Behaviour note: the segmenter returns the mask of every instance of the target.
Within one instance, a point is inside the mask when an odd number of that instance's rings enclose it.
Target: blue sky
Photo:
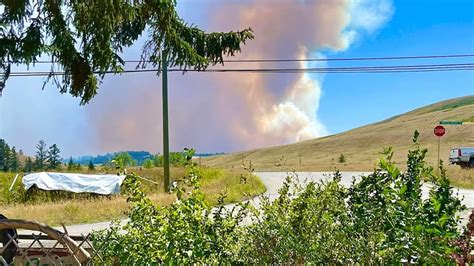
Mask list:
[[[446,99],[468,95],[474,95],[474,73],[470,71],[458,72],[424,73],[378,74],[326,75],[324,82],[324,88],[319,111],[320,117],[331,133],[336,133],[377,121],[423,106]],[[458,54],[474,54],[474,1],[468,0],[455,0],[451,1],[435,0],[398,0],[394,2],[395,11],[391,20],[374,35],[366,37],[342,53],[338,53],[337,57],[364,57],[417,55]],[[416,62],[428,64],[441,61],[417,60]],[[451,59],[441,62],[459,62]],[[472,62],[473,57],[467,61]]]
[[[305,77],[275,76],[228,76],[216,77],[211,74],[170,74],[171,147],[175,150],[193,146],[202,152],[227,152],[295,142],[298,136],[313,136],[337,133],[388,118],[434,102],[456,97],[474,94],[474,71],[453,72],[384,74],[330,74],[314,77],[314,83],[300,83]],[[41,92],[42,80],[38,78],[9,80],[0,103],[0,137],[29,154],[33,154],[35,144],[42,138],[49,144],[58,143],[64,157],[127,150],[147,150],[158,153],[161,149],[161,80],[152,73],[106,77],[96,98],[88,106],[79,106],[79,100],[66,94],[62,95],[50,84]],[[375,30],[359,29],[356,39],[344,48],[338,46],[349,26],[338,27],[328,48],[321,48],[321,41],[307,53],[331,57],[364,57],[457,54],[474,54],[474,0],[398,0],[393,2],[389,0],[361,1],[353,3],[378,3],[390,9],[389,15],[380,16],[386,20],[376,24]],[[262,1],[247,0],[243,1],[183,0],[178,5],[179,14],[187,21],[209,30],[235,30],[235,26],[226,19],[237,21],[233,16],[254,10],[279,9],[278,5],[261,5]],[[242,56],[249,58],[274,56],[284,58],[295,57],[297,41],[307,45],[311,39],[296,40],[301,29],[290,28],[296,37],[279,41],[278,36],[263,28],[255,40],[244,47]],[[288,10],[288,18],[277,18],[273,23],[284,23],[275,27],[291,26],[300,10]],[[325,25],[322,19],[317,32],[307,31],[317,37],[340,21],[335,20]],[[450,58],[449,60],[391,61],[386,64],[407,63],[460,62]],[[135,59],[140,55],[138,45],[126,51],[125,58]],[[328,62],[329,67],[380,63],[342,63]],[[259,45],[275,48],[276,53],[258,50]],[[324,16],[325,10],[318,7],[316,16]],[[245,26],[259,20],[259,17],[243,22]],[[295,99],[287,96],[296,90],[299,94]],[[266,89],[252,88],[255,84],[262,84]],[[257,83],[245,83],[242,79],[257,80]],[[278,41],[267,44],[264,38]],[[294,3],[282,0],[271,3]],[[313,88],[306,93],[306,85]],[[14,70],[25,70],[20,66]],[[474,58],[462,61],[472,62]]]

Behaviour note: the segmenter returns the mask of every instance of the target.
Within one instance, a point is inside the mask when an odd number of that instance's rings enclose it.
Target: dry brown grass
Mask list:
[[[124,218],[129,207],[125,197],[119,196],[108,199],[84,200],[71,200],[60,202],[53,202],[41,204],[16,204],[2,207],[1,213],[10,218],[33,220],[45,223],[49,225],[59,225],[61,222],[67,225],[72,224],[77,224],[111,220],[119,218]],[[166,205],[171,203],[174,199],[174,195],[164,194],[156,194],[150,196],[154,203],[160,205]]]
[[[232,168],[239,168],[242,163],[247,165],[251,163],[257,171],[332,171],[336,169],[343,171],[368,171],[372,170],[384,147],[392,146],[395,152],[393,160],[402,167],[406,161],[408,149],[413,149],[412,139],[415,129],[420,132],[419,142],[423,147],[428,149],[427,162],[431,165],[436,166],[437,156],[438,139],[433,133],[433,128],[442,120],[457,120],[466,121],[471,119],[474,115],[474,103],[454,108],[444,108],[461,101],[474,100],[474,96],[470,96],[439,103],[376,123],[338,134],[288,145],[260,149],[213,157],[203,160],[204,165]],[[446,125],[447,134],[440,141],[440,158],[447,163],[449,155],[449,151],[452,147],[467,146],[474,146],[474,124],[460,126]],[[472,172],[465,173],[460,171],[451,171],[454,179],[472,177]],[[347,159],[345,163],[338,163],[338,157],[343,153]],[[470,187],[474,187],[473,183]]]
[[[11,204],[0,204],[0,212],[10,218],[33,220],[39,221],[53,226],[63,223],[67,225],[74,224],[108,221],[113,219],[124,218],[129,207],[124,196],[113,196],[109,197],[89,198],[78,198],[67,200],[58,200],[50,202],[31,202]],[[240,201],[260,194],[265,191],[265,187],[258,177],[239,171],[232,171],[219,169],[203,168],[200,170],[202,177],[202,191],[207,202],[212,205],[216,205],[219,195],[226,193],[226,197],[224,203],[228,203]],[[161,185],[149,184],[143,187],[148,193],[150,198],[155,204],[164,206],[170,204],[177,198],[172,194],[164,193]],[[162,169],[140,169],[138,168],[133,170],[141,175],[156,181],[162,181]],[[185,170],[181,168],[173,168],[173,179],[177,179],[184,176]],[[246,182],[241,183],[241,175],[245,176]]]
[[[457,187],[464,188],[474,189],[474,169],[461,169],[461,168],[457,166],[453,166],[451,167],[447,167],[447,175],[451,181],[453,185]]]

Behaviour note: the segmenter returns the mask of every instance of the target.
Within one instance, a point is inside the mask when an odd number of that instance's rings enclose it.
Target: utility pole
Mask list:
[[[163,142],[164,176],[164,188],[165,192],[170,192],[170,177],[169,154],[169,134],[168,111],[168,89],[167,66],[168,65],[167,58],[167,53],[164,49],[161,56],[162,62],[161,68],[162,66],[162,97],[163,119]]]

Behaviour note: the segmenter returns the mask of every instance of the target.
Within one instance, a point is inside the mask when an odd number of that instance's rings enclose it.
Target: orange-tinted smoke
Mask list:
[[[173,73],[169,76],[170,102],[170,139],[172,149],[178,150],[184,147],[194,147],[201,151],[233,151],[294,142],[320,136],[328,133],[324,125],[318,120],[317,112],[321,95],[321,84],[319,80],[307,74],[203,73],[188,73],[184,75]],[[207,11],[206,31],[226,31],[252,27],[256,38],[245,45],[237,59],[304,58],[323,48],[337,51],[347,49],[354,33],[346,30],[351,19],[350,10],[354,5],[344,0],[236,0],[232,1],[211,1],[212,5]],[[105,80],[101,93],[88,109],[90,120],[96,130],[100,150],[107,151],[141,149],[157,152],[161,150],[161,82],[159,77],[147,73]],[[306,67],[301,63],[238,63],[226,63],[225,68],[245,68]]]

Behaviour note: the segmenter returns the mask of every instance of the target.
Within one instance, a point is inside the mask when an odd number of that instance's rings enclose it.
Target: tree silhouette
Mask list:
[[[139,66],[143,68],[149,63],[160,68],[161,55],[164,47],[166,49],[170,66],[176,66],[185,70],[191,68],[201,70],[212,64],[223,63],[223,56],[231,56],[240,51],[242,43],[254,37],[251,29],[225,33],[221,32],[207,33],[200,29],[183,21],[176,12],[176,0],[145,1],[141,0],[133,1],[126,0],[104,1],[29,1],[1,1],[3,9],[0,25],[0,92],[9,76],[11,63],[32,64],[40,57],[48,57],[65,73],[59,77],[54,75],[55,67],[51,67],[50,79],[57,85],[61,93],[68,93],[82,99],[81,104],[87,104],[97,93],[98,86],[106,72],[121,72],[126,64],[121,57],[122,50],[133,45],[146,29],[150,33],[145,41]]]

